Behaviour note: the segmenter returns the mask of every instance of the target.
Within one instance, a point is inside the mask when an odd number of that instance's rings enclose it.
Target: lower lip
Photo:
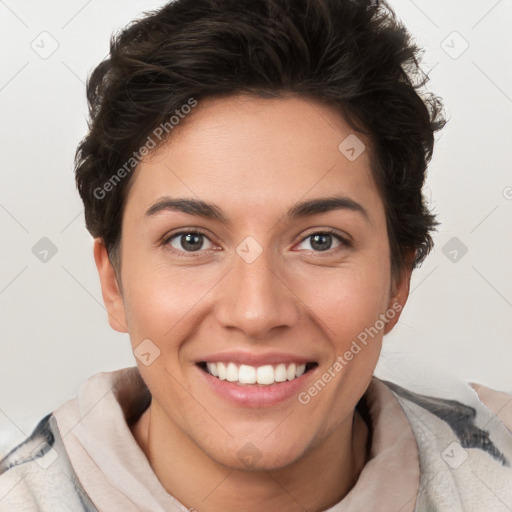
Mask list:
[[[251,408],[260,408],[272,406],[285,401],[298,394],[318,368],[318,365],[301,376],[292,380],[270,385],[241,385],[214,377],[202,369],[197,367],[198,371],[203,375],[207,383],[211,388],[215,392],[228,401],[236,405]]]

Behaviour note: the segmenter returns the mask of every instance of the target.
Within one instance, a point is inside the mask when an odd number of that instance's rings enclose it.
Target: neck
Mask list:
[[[326,510],[342,500],[354,485],[365,463],[367,452],[368,428],[357,411],[328,437],[323,439],[318,445],[309,447],[301,458],[282,468],[263,471],[240,470],[227,467],[216,462],[203,451],[184,433],[155,408],[152,403],[132,428],[133,434],[163,486],[172,496],[186,506],[202,512],[225,512],[243,510],[247,512],[259,512],[264,508],[266,512],[279,512],[283,510],[312,511]]]

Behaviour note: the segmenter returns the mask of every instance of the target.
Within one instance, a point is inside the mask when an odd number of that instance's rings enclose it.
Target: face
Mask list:
[[[122,294],[112,284],[114,274],[99,239],[96,243],[96,259],[112,327],[129,333],[140,371],[153,396],[151,419],[181,434],[194,446],[222,465],[241,468],[247,451],[257,468],[275,468],[294,463],[352,421],[355,406],[369,383],[380,353],[382,337],[396,322],[407,295],[408,277],[392,284],[389,247],[384,207],[370,171],[368,148],[354,160],[354,152],[340,144],[353,132],[336,110],[310,100],[295,98],[266,99],[240,95],[201,102],[173,135],[172,140],[154,151],[150,159],[139,165],[126,201],[122,227],[120,282]]]

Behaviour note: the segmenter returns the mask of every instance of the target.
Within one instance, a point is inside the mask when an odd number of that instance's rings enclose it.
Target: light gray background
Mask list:
[[[86,131],[85,77],[107,54],[110,34],[143,12],[161,6],[163,1],[109,0],[23,1],[0,1],[0,105],[1,176],[0,217],[2,244],[0,274],[1,348],[0,371],[0,453],[28,435],[39,419],[76,393],[81,383],[94,373],[135,365],[127,336],[112,331],[108,325],[92,253],[92,239],[85,228],[81,201],[75,189],[72,166],[75,147]],[[477,381],[499,389],[512,391],[512,180],[511,165],[512,79],[510,26],[512,21],[512,0],[391,0],[392,6],[425,51],[422,68],[431,75],[428,87],[443,98],[449,122],[439,139],[430,168],[426,193],[442,224],[435,237],[436,249],[414,274],[410,300],[395,331],[385,338],[385,351],[378,368],[383,374],[404,372],[415,361],[422,361],[463,379]],[[58,251],[44,263],[32,251],[42,237],[49,238]]]

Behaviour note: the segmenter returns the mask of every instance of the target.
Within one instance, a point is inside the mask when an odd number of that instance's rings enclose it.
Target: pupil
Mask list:
[[[332,240],[331,235],[327,234],[317,234],[312,237],[312,239],[311,244],[313,248],[315,248],[321,251],[327,250],[330,248]]]
[[[182,235],[181,240],[182,238],[182,247],[186,249],[188,248],[189,249],[193,251],[198,250],[201,246],[202,244],[200,239],[201,235],[200,234],[188,233],[190,234]],[[195,246],[194,244],[195,241]]]

